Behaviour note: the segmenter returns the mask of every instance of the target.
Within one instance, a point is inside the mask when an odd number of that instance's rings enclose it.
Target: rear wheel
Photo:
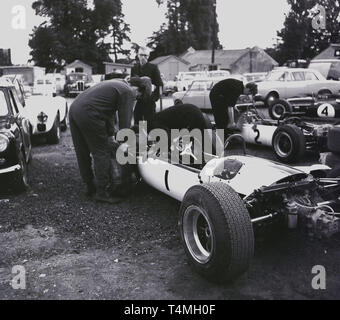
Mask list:
[[[51,130],[47,135],[47,142],[50,144],[57,144],[59,143],[61,134],[60,123],[59,115],[58,114],[55,120],[55,121]]]
[[[251,219],[243,201],[233,189],[224,183],[211,183],[192,187],[186,194],[180,209],[180,218],[179,222],[180,232],[183,244],[190,263],[197,272],[210,280],[218,282],[228,282],[234,280],[248,269],[254,253],[254,237]]]
[[[283,125],[278,128],[275,132],[273,138],[273,142],[272,142],[275,153],[277,157],[281,162],[288,163],[294,162],[301,159],[304,155],[306,151],[306,143],[305,138],[301,129],[294,125]]]
[[[22,150],[19,155],[19,160],[20,170],[18,170],[11,174],[10,181],[9,183],[10,187],[14,192],[19,193],[26,191],[29,185],[28,174],[28,165],[26,161],[24,152]]]

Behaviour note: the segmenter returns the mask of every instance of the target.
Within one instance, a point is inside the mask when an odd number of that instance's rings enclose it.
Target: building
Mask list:
[[[181,72],[185,72],[189,71],[190,65],[190,63],[179,57],[173,55],[169,55],[167,56],[163,56],[159,57],[149,62],[156,65],[157,65],[165,81],[170,81],[174,80],[177,75]]]
[[[131,70],[133,66],[132,64],[128,64],[109,62],[104,62],[105,69],[105,73],[106,75],[111,74],[126,74],[130,75],[131,74]]]
[[[314,60],[318,60],[333,59],[340,59],[340,44],[331,44],[328,48],[315,57]]]
[[[11,58],[11,49],[0,49],[0,66],[10,66],[12,65]]]
[[[34,66],[20,65],[22,66],[8,66],[0,67],[1,73],[4,75],[22,75],[22,78],[25,85],[33,86],[36,79],[40,79],[44,77],[46,72],[45,68]]]
[[[88,75],[92,76],[93,71],[93,67],[85,63],[80,60],[75,60],[75,61],[65,66],[64,71],[65,69],[66,75],[67,75],[74,72],[84,73]]]
[[[233,74],[256,73],[261,72],[268,72],[280,65],[262,49],[258,47],[250,48],[236,50],[215,50],[215,65],[217,69],[226,70],[230,71]],[[196,50],[190,47],[180,58],[190,63],[190,71],[202,71],[209,70],[212,60],[212,50]]]

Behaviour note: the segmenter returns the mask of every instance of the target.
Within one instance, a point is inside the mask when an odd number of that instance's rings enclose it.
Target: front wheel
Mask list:
[[[274,134],[273,139],[272,145],[274,150],[277,157],[281,162],[288,163],[295,162],[303,157],[306,151],[306,143],[304,135],[301,129],[294,125],[289,124],[278,127]]]
[[[60,140],[61,135],[60,122],[59,116],[58,114],[54,122],[53,126],[51,130],[47,135],[47,142],[50,144],[58,144]]]
[[[28,163],[26,162],[25,155],[23,151],[21,151],[18,157],[19,159],[20,170],[14,171],[11,175],[9,184],[11,189],[16,193],[20,193],[26,191],[29,185],[28,172]]]
[[[269,108],[269,113],[270,117],[274,120],[280,120],[285,117],[283,116],[287,113],[291,113],[293,111],[292,107],[287,101],[278,99],[280,100],[275,100],[270,103]]]
[[[244,203],[237,193],[229,186],[223,183],[211,183],[192,187],[186,194],[180,209],[180,216],[179,223],[181,238],[190,263],[197,272],[209,280],[216,282],[228,282],[234,280],[241,275],[248,269],[254,253],[254,236],[252,224],[249,214]]]

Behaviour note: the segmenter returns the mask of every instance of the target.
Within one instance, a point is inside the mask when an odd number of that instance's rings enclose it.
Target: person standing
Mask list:
[[[138,62],[133,67],[131,71],[131,77],[150,77],[154,89],[151,94],[151,101],[153,104],[153,115],[155,112],[156,106],[156,102],[160,99],[161,91],[162,86],[163,88],[163,83],[158,66],[150,63],[148,61],[150,54],[148,49],[144,47],[140,47],[138,53],[137,58],[138,56]],[[136,113],[139,117],[135,118],[135,123],[139,123],[137,122],[140,121],[140,117],[146,118],[145,113],[146,112],[142,101],[139,101],[136,106]]]
[[[92,197],[99,202],[118,203],[122,198],[110,196],[107,189],[110,184],[110,172],[111,168],[110,159],[110,149],[109,138],[114,135],[114,121],[116,113],[118,111],[119,129],[130,128],[132,119],[133,111],[137,94],[137,88],[133,89],[127,84],[119,80],[108,80],[100,83],[90,88],[78,96],[72,104],[69,113],[70,127],[81,176],[87,187],[87,196]],[[92,163],[91,154],[93,159],[95,175],[92,170]],[[97,184],[93,181],[95,177]]]
[[[219,82],[213,87],[210,93],[210,99],[217,129],[223,129],[230,132],[238,130],[236,123],[235,124],[234,108],[239,98],[242,94],[247,95],[257,95],[257,85],[254,83],[248,83],[245,87],[242,81],[235,79],[226,79]]]

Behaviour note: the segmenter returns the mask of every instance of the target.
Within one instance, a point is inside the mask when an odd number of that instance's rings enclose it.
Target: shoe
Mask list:
[[[97,202],[103,203],[116,204],[121,203],[123,200],[124,199],[120,197],[116,197],[110,196],[106,193],[96,193],[95,197],[94,195],[94,200]]]
[[[92,198],[96,193],[96,187],[93,183],[89,183],[88,185],[87,183],[87,191],[85,195],[87,196],[85,197]]]

